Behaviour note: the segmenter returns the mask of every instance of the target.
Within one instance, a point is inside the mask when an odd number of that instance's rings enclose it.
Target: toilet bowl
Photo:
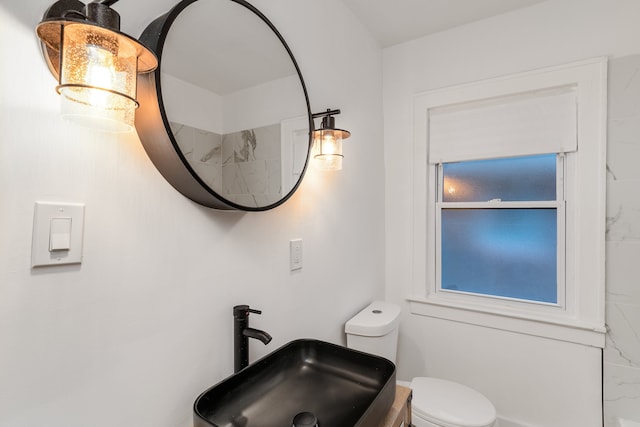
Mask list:
[[[492,403],[483,395],[470,387],[447,380],[428,377],[416,377],[408,384],[413,391],[412,408],[412,422],[415,427],[494,427],[496,423],[496,410]],[[347,338],[347,347],[384,357],[395,363],[396,357],[400,310],[396,305],[381,301],[375,301],[357,314],[344,325]]]

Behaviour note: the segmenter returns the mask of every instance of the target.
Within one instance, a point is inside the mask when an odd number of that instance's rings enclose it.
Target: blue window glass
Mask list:
[[[557,210],[553,208],[491,209],[441,209],[441,289],[551,303],[557,303]]]
[[[450,163],[443,164],[443,177],[442,200],[446,202],[481,202],[498,199],[505,201],[545,201],[556,200],[556,154],[551,154],[531,156]]]

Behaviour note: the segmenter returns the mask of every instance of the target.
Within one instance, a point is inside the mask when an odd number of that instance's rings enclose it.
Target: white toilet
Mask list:
[[[494,406],[485,396],[466,386],[446,380],[426,377],[417,377],[411,381],[410,386],[413,390],[412,411],[412,424],[417,427],[496,427],[496,411]],[[384,357],[395,363],[396,356],[400,308],[392,303],[377,301],[372,303],[347,322],[345,328],[347,339],[347,347]]]

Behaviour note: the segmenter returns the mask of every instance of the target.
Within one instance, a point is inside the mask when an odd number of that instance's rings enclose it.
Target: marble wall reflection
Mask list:
[[[607,205],[606,323],[608,329],[606,345],[604,352],[604,377],[605,427],[618,427],[618,418],[640,422],[640,166],[640,63],[640,54],[609,60],[608,102]]]
[[[281,128],[279,124],[256,128],[222,135],[178,123],[171,122],[171,128],[178,145],[189,164],[202,181],[224,198],[241,205],[249,207],[267,206],[282,199],[282,173]]]

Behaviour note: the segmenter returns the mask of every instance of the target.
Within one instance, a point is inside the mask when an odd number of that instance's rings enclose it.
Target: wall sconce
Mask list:
[[[334,115],[340,114],[340,109],[334,110],[327,109],[326,112],[312,114],[313,118],[323,117],[322,121],[321,128],[313,131],[313,140],[314,142],[313,155],[317,167],[323,170],[341,170],[343,157],[342,150],[342,140],[350,137],[350,132],[345,130],[335,128],[335,120]]]
[[[86,5],[78,0],[59,0],[51,5],[36,28],[37,34],[41,41],[42,52],[49,69],[58,82],[57,91],[61,96],[61,110],[63,117],[98,129],[115,132],[133,131],[135,113],[138,103],[136,99],[137,74],[151,72],[159,65],[155,54],[134,38],[120,32],[120,16],[111,6],[119,0],[96,0]]]

